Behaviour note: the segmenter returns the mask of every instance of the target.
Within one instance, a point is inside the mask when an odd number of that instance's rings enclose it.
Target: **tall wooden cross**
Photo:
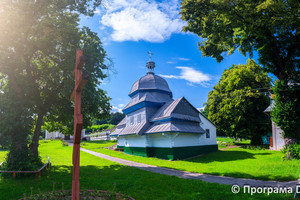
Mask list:
[[[74,99],[74,125],[73,146],[73,171],[72,192],[72,200],[79,200],[80,198],[79,194],[80,190],[79,180],[80,162],[80,146],[81,134],[83,123],[83,118],[81,112],[81,92],[84,86],[88,80],[88,75],[84,76],[82,74],[82,68],[84,64],[86,59],[83,55],[83,51],[78,49],[76,51],[76,63],[75,68],[73,73],[75,76],[75,87],[71,96],[71,99],[75,98]]]

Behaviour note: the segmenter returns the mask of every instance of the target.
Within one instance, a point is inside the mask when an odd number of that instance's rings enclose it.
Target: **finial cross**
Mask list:
[[[154,55],[151,51],[151,50],[147,52],[149,55],[149,59],[151,62],[151,56]]]

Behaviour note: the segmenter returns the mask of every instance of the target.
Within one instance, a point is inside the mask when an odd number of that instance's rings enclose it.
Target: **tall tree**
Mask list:
[[[219,130],[226,135],[232,137],[248,138],[251,139],[251,144],[256,145],[261,144],[262,141],[261,136],[265,134],[269,131],[271,131],[271,123],[269,117],[262,112],[269,106],[270,98],[265,94],[270,86],[271,80],[258,64],[256,64],[254,60],[248,60],[246,65],[234,65],[227,70],[224,71],[221,78],[217,84],[209,94],[208,101],[209,119],[213,121],[217,125]]]
[[[8,163],[12,168],[22,155],[25,161],[28,157],[27,136],[33,127],[34,131],[33,138],[30,144],[30,152],[34,157],[38,157],[38,142],[45,116],[50,120],[56,120],[60,122],[70,122],[73,112],[72,104],[69,99],[74,86],[74,78],[72,74],[75,62],[75,48],[81,48],[88,56],[84,71],[91,74],[90,79],[83,93],[83,99],[85,103],[82,108],[85,120],[88,121],[92,118],[107,115],[110,108],[106,93],[98,88],[99,80],[106,77],[102,70],[108,68],[105,64],[106,54],[97,35],[85,27],[78,28],[79,14],[92,16],[96,7],[102,2],[98,0],[73,1],[65,0],[36,0],[16,1],[5,0],[0,3],[1,30],[0,35],[0,77],[3,84],[2,88],[0,105],[1,123],[0,121],[1,133],[11,135],[12,143],[8,157]]]
[[[276,104],[281,105],[286,104],[290,105],[289,110],[285,109],[277,110],[274,114],[275,121],[281,125],[284,131],[286,136],[295,137],[296,134],[300,140],[300,131],[299,126],[300,122],[300,118],[296,118],[296,122],[289,118],[291,112],[295,112],[293,116],[300,116],[300,90],[297,84],[291,85],[290,82],[299,83],[300,45],[300,23],[299,16],[300,4],[298,0],[259,0],[255,1],[249,0],[185,0],[181,1],[181,9],[182,19],[186,21],[188,25],[183,30],[195,33],[203,39],[198,45],[203,56],[213,57],[219,62],[223,60],[223,53],[227,52],[231,55],[237,48],[244,56],[248,53],[252,56],[254,52],[258,53],[258,59],[266,71],[275,75],[280,81],[278,85],[279,90],[274,90],[280,98],[275,99]],[[293,130],[298,130],[298,133],[290,132]],[[288,90],[293,90],[293,92],[283,92]]]
[[[117,125],[120,121],[121,123],[121,121],[126,115],[122,112],[123,113],[119,112],[115,112],[110,114],[111,116],[111,118],[109,122],[110,124]]]

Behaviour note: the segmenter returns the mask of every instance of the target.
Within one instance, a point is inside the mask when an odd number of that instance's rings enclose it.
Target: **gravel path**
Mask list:
[[[221,184],[232,185],[236,184],[240,186],[248,185],[258,187],[258,186],[281,187],[285,186],[286,187],[291,187],[295,188],[296,184],[300,185],[300,179],[293,181],[286,182],[272,181],[266,181],[251,179],[235,178],[231,177],[219,176],[205,174],[195,173],[166,168],[135,162],[122,159],[110,156],[81,148],[81,151],[91,154],[95,156],[109,160],[115,162],[125,165],[138,168],[144,170],[156,173],[180,177],[180,178],[191,179],[201,180],[206,182],[217,183]]]

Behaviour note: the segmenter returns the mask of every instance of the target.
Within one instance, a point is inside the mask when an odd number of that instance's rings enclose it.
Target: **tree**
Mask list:
[[[219,130],[227,136],[251,139],[251,145],[259,145],[262,141],[261,136],[270,131],[271,125],[269,117],[263,112],[268,106],[270,102],[270,98],[265,94],[270,85],[271,80],[258,64],[256,64],[254,60],[249,59],[246,65],[234,65],[227,70],[224,71],[221,78],[217,84],[209,94],[208,100],[209,118],[212,121],[217,125]]]
[[[113,112],[115,113],[110,113],[110,115],[106,117],[108,118],[94,119],[92,121],[92,125],[97,125],[108,124],[117,125],[125,116],[125,114],[120,112]]]
[[[111,118],[109,122],[111,123],[109,124],[117,125],[120,121],[121,123],[121,121],[125,116],[125,114],[120,112],[113,112],[115,113],[111,113]]]
[[[207,117],[209,116],[209,111],[208,107],[209,107],[206,103],[204,104],[205,106],[203,110],[200,110],[201,113]]]
[[[248,53],[252,56],[254,52],[258,53],[260,63],[266,71],[275,75],[280,81],[281,87],[281,91],[292,89],[287,83],[292,82],[299,83],[300,43],[300,31],[299,33],[300,24],[299,15],[300,5],[298,0],[289,0],[285,1],[271,0],[266,1],[264,0],[253,1],[243,0],[185,0],[181,2],[181,9],[182,19],[187,21],[188,25],[183,30],[195,33],[203,39],[198,45],[203,56],[209,56],[214,58],[219,62],[223,60],[223,53],[227,52],[231,55],[237,48],[244,56]],[[297,111],[296,115],[300,115],[299,87],[293,86],[294,93],[285,93],[277,91],[277,95],[283,95],[275,101],[279,104],[285,104],[294,105],[288,110],[278,110],[274,117],[274,121],[286,121],[286,126],[294,127],[297,130],[293,125],[292,119],[285,120],[289,118],[289,111]],[[294,133],[289,134],[290,129],[283,128],[286,135],[295,135]],[[300,120],[298,117],[296,124],[300,124]],[[300,130],[296,135],[300,135]]]
[[[98,0],[73,1],[65,0],[39,0],[15,1],[5,0],[0,3],[1,30],[0,35],[0,72],[1,88],[0,97],[1,133],[11,136],[11,145],[7,162],[9,168],[13,168],[17,162],[26,163],[31,153],[34,157],[38,157],[38,142],[45,116],[48,121],[66,122],[67,127],[72,123],[73,108],[69,98],[74,86],[74,78],[72,74],[75,63],[75,54],[76,48],[81,48],[88,57],[83,70],[91,75],[90,79],[83,92],[83,104],[84,121],[89,122],[91,118],[105,116],[110,109],[109,100],[105,92],[98,88],[99,80],[106,77],[102,70],[108,68],[105,64],[106,54],[97,35],[85,27],[78,28],[79,14],[92,16],[96,7],[102,2]],[[28,150],[26,137],[34,129],[33,139],[30,144],[30,152]]]

